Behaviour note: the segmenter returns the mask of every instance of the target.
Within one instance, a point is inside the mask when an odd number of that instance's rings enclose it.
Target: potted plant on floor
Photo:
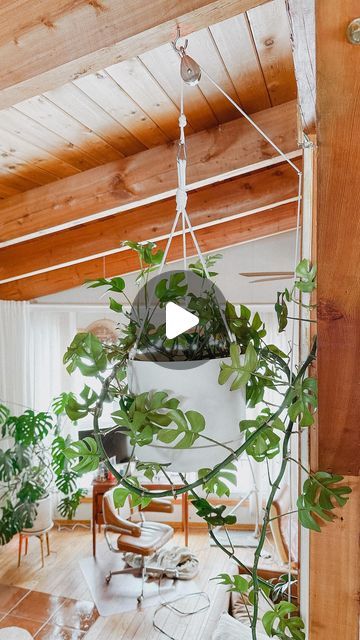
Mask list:
[[[249,309],[241,304],[239,311],[228,301],[225,308],[225,319],[232,336],[231,342],[220,341],[229,348],[229,358],[225,347],[219,359],[217,377],[219,388],[246,399],[248,407],[262,407],[256,420],[246,420],[240,409],[237,422],[241,439],[233,446],[224,439],[221,426],[213,442],[222,453],[222,460],[214,464],[203,457],[198,461],[197,478],[191,482],[180,472],[184,487],[150,493],[142,486],[139,474],[130,475],[131,465],[122,473],[112,465],[103,447],[100,424],[104,402],[117,401],[119,408],[112,414],[112,423],[107,425],[107,431],[121,429],[128,434],[133,450],[132,460],[139,450],[153,444],[167,444],[174,452],[185,451],[187,456],[203,439],[209,439],[205,417],[195,408],[183,408],[184,398],[173,389],[170,396],[168,384],[159,388],[155,377],[150,390],[128,385],[128,372],[132,367],[134,346],[142,352],[141,328],[145,327],[145,343],[151,343],[150,355],[158,348],[173,362],[188,349],[193,358],[197,348],[189,348],[197,338],[191,337],[181,346],[165,342],[163,327],[129,317],[127,326],[122,329],[118,344],[108,347],[89,334],[77,334],[63,358],[70,373],[78,369],[86,377],[98,377],[103,384],[99,394],[85,385],[79,399],[71,397],[66,407],[67,414],[74,421],[93,414],[94,437],[74,442],[64,452],[79,473],[95,470],[102,459],[119,482],[113,498],[119,508],[129,495],[134,505],[147,505],[153,497],[176,496],[187,491],[197,513],[208,525],[209,534],[216,544],[246,572],[245,576],[223,574],[217,578],[232,590],[240,592],[249,604],[248,611],[253,640],[257,637],[260,591],[270,605],[262,620],[266,634],[283,638],[304,639],[304,625],[293,602],[276,602],[277,585],[259,577],[258,566],[270,518],[270,510],[288,465],[299,461],[291,458],[289,444],[294,432],[312,426],[317,403],[316,380],[307,373],[316,356],[316,339],[303,363],[295,367],[292,357],[266,341],[266,328],[257,313],[252,317]],[[246,568],[232,550],[227,549],[217,538],[216,527],[234,524],[237,516],[226,514],[226,505],[213,505],[208,498],[213,494],[220,496],[230,494],[226,483],[233,480],[232,464],[245,453],[257,460],[279,457],[279,470],[271,481],[252,570]],[[305,469],[308,476],[297,502],[299,520],[303,527],[320,531],[322,521],[332,521],[334,508],[346,504],[350,488],[342,484],[343,477],[320,471],[313,474]],[[294,285],[291,291],[280,292],[275,308],[279,321],[279,331],[284,330],[288,317],[287,304],[294,299],[301,309],[301,295],[315,290],[316,269],[304,259],[297,267]],[[146,278],[162,257],[153,244],[139,245],[131,243],[142,259],[140,278]],[[149,478],[161,471],[169,482],[168,468],[174,458],[143,460],[136,467]],[[178,279],[161,285],[155,292],[159,305],[172,294],[179,301],[184,292],[179,290],[185,282]],[[123,278],[99,279],[90,286],[107,286],[113,293],[124,295],[125,284]],[[111,298],[110,307],[119,313],[123,312],[122,302]],[[279,397],[277,404],[268,402],[266,393],[269,388]],[[210,349],[214,332],[204,349]],[[201,278],[201,265],[195,264]]]

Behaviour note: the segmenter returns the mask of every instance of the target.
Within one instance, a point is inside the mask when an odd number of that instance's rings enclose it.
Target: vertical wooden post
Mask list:
[[[312,533],[310,539],[310,640],[356,640],[358,636],[358,608],[359,552],[357,538],[359,527],[359,463],[360,379],[359,370],[360,348],[360,213],[359,200],[360,178],[360,149],[359,134],[360,112],[360,47],[349,43],[346,37],[346,30],[349,23],[360,14],[359,0],[316,0],[317,75],[317,131],[318,153],[317,188],[318,335],[318,376],[319,380],[318,445],[317,461],[312,459],[313,467],[345,475],[345,481],[352,485],[353,493],[346,507],[338,512],[336,521],[325,525],[321,534]]]

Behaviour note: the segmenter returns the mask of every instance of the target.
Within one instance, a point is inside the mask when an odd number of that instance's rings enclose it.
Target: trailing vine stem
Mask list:
[[[175,495],[179,495],[202,485],[212,479],[223,467],[237,459],[258,436],[267,428],[268,424],[281,415],[282,411],[287,407],[287,401],[289,393],[296,382],[301,379],[315,358],[317,342],[315,338],[310,352],[298,372],[293,378],[292,383],[278,409],[268,417],[266,421],[247,438],[244,443],[211,470],[205,475],[186,486],[176,489]],[[142,497],[150,497],[154,498],[169,497],[174,495],[174,491],[170,490],[155,492],[146,491],[145,489],[137,487],[133,484],[125,479],[111,463],[107,456],[102,442],[99,421],[102,411],[103,404],[108,392],[111,383],[116,376],[119,369],[123,366],[124,362],[122,361],[114,366],[110,374],[104,381],[94,412],[94,436],[103,461],[108,469],[121,484],[130,491],[135,494]]]
[[[252,575],[254,594],[253,616],[251,625],[252,631],[252,639],[257,640],[256,635],[256,626],[258,618],[259,598],[259,580],[257,572],[260,556],[265,542],[267,529],[270,519],[270,511],[275,495],[279,488],[289,462],[287,455],[289,441],[291,436],[294,423],[290,420],[289,421],[285,433],[282,449],[282,463],[278,474],[272,485],[272,487],[266,503],[259,542],[254,554],[254,561],[252,569]]]

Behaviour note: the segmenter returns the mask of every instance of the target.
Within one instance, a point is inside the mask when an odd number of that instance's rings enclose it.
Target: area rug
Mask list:
[[[233,547],[256,548],[258,544],[258,538],[255,538],[253,532],[251,531],[233,530],[229,529],[228,533]],[[223,546],[230,547],[229,539],[226,533],[223,529],[219,529],[214,532],[218,540]],[[210,546],[216,546],[216,543],[210,538]]]
[[[141,577],[125,574],[113,576],[109,584],[105,583],[105,576],[111,571],[120,570],[125,566],[121,554],[117,555],[109,551],[105,542],[98,545],[96,558],[88,557],[79,561],[80,567],[97,608],[100,615],[105,617],[122,613],[128,611],[137,610],[137,598],[141,590]],[[198,591],[198,587],[194,580],[186,581],[163,578],[159,584],[159,580],[150,580],[145,582],[144,597],[141,607],[157,606],[162,601],[175,598],[181,595]]]

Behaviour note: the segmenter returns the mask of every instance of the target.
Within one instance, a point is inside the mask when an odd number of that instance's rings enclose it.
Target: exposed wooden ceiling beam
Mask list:
[[[0,108],[4,108],[82,76],[97,71],[117,62],[137,55],[173,40],[176,34],[176,26],[180,25],[182,36],[248,10],[268,0],[173,0],[154,0],[146,4],[141,0],[128,0],[124,2],[117,0],[43,0],[37,3],[11,0],[0,5],[0,58],[3,62],[0,71]]]
[[[109,277],[135,271],[139,267],[137,257],[133,252],[127,250],[102,258],[98,258],[67,267],[0,285],[0,299],[27,300],[50,294],[80,285],[89,280],[104,276]],[[294,229],[296,225],[296,203],[291,203],[259,213],[219,224],[216,228],[216,234],[213,226],[198,230],[196,234],[200,247],[203,252],[221,249],[230,246]],[[173,239],[169,255],[169,260],[175,260],[180,258],[182,254],[182,238],[178,236]],[[165,240],[158,242],[159,247],[164,248]],[[189,248],[189,255],[196,253]]]
[[[0,249],[0,281],[12,278],[20,278],[26,274],[97,255],[117,249],[125,239],[141,241],[169,234],[175,213],[175,199],[171,198],[129,211],[78,226]],[[287,163],[281,165],[267,168],[255,173],[205,187],[190,194],[187,210],[194,226],[240,214],[245,215],[249,212],[268,208],[297,197],[298,183],[296,173]],[[301,160],[296,163],[301,167]]]
[[[1,222],[0,243],[40,232],[63,224],[74,225],[94,214],[97,218],[169,197],[175,193],[177,182],[176,157],[177,143],[171,143],[104,165],[9,198],[0,205],[0,218]],[[194,134],[187,139],[188,184],[189,190],[278,163],[283,161],[277,152],[242,118],[212,129]],[[290,102],[255,114],[255,120],[289,157],[302,155],[296,141],[296,102]]]
[[[316,81],[315,30],[315,0],[286,0],[287,7],[290,23],[293,49],[293,53],[295,72],[297,82],[300,114],[303,131],[307,134],[311,134],[315,132],[316,119]]]

